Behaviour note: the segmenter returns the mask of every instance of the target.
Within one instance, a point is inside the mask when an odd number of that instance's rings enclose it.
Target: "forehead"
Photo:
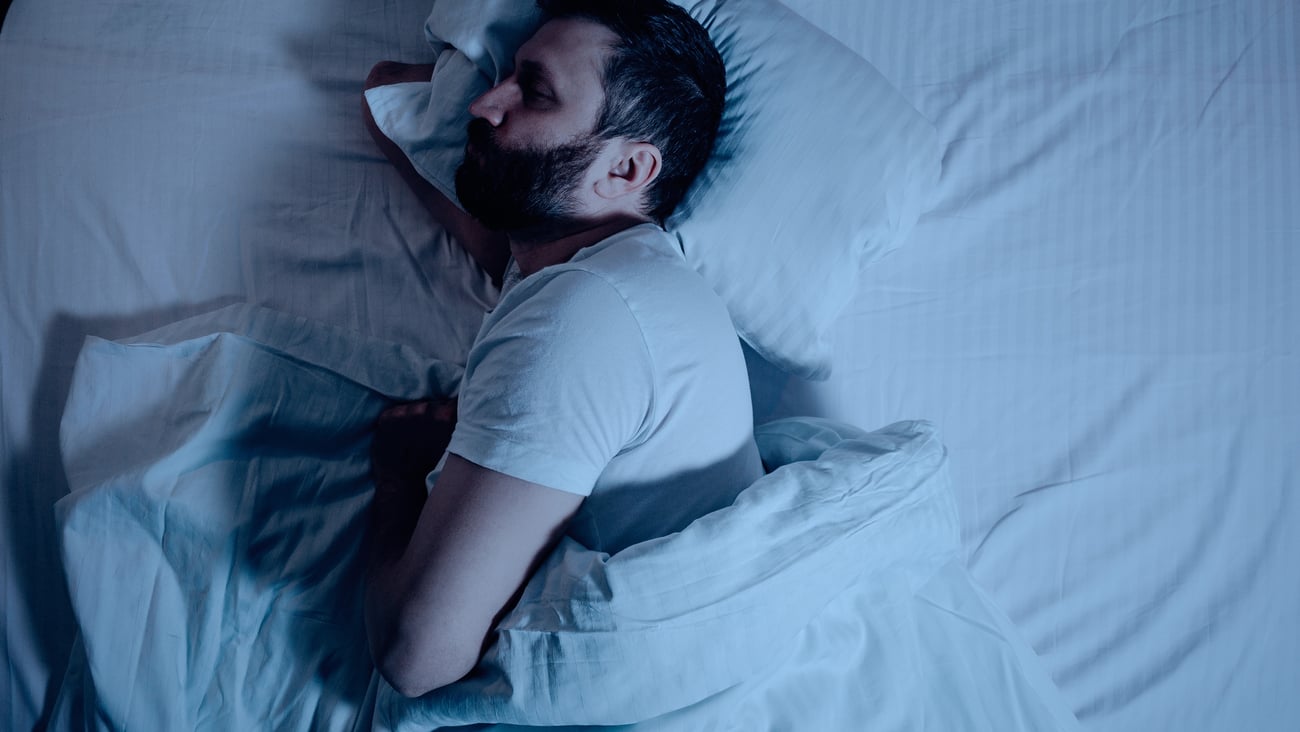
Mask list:
[[[605,61],[618,38],[612,31],[600,24],[582,18],[562,18],[548,21],[519,49],[516,60],[521,65],[526,62],[542,71],[548,82],[556,86],[560,94],[602,90],[602,77]]]

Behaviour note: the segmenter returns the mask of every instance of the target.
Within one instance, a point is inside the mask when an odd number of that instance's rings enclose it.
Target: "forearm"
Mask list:
[[[419,565],[407,552],[426,500],[415,500],[409,486],[407,491],[378,491],[373,514],[373,544],[368,565],[364,602],[365,626],[373,661],[380,672],[396,690],[408,697],[418,696],[463,677],[477,658],[470,648],[456,642],[428,626],[428,602],[420,590]]]
[[[582,496],[536,485],[481,467],[450,454],[438,482],[424,506],[403,554],[392,561],[376,560],[366,593],[366,624],[376,666],[391,685],[404,695],[417,696],[462,678],[472,670],[489,639],[491,629],[554,543],[582,501]]]
[[[456,401],[447,399],[395,405],[385,410],[376,421],[371,446],[372,478],[376,487],[371,510],[369,557],[364,592],[364,609],[367,638],[375,665],[392,686],[405,695],[416,696],[460,678],[473,667],[486,626],[467,633],[461,623],[449,623],[438,602],[446,596],[445,586],[430,580],[429,572],[445,561],[429,543],[428,536],[445,534],[447,529],[433,529],[455,511],[455,507],[435,506],[426,489],[426,477],[447,449],[456,419]]]
[[[438,581],[430,581],[430,571],[438,574],[438,564],[446,559],[420,545],[413,537],[421,521],[436,525],[442,523],[434,516],[422,516],[427,501],[416,501],[394,492],[387,496],[390,500],[376,503],[374,517],[375,540],[369,562],[364,601],[366,631],[373,662],[383,677],[400,693],[408,697],[415,697],[458,680],[470,671],[477,660],[489,626],[465,621],[474,619],[448,615]]]

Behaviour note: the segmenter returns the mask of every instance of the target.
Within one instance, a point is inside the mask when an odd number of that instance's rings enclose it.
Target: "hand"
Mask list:
[[[456,400],[422,401],[393,406],[381,413],[375,424],[371,447],[371,467],[375,491],[371,514],[371,524],[377,544],[371,558],[372,563],[390,562],[402,554],[417,524],[427,498],[425,484],[426,476],[437,464],[449,443],[456,419]]]
[[[383,411],[376,421],[371,446],[372,475],[381,490],[396,486],[408,487],[418,485],[423,489],[425,477],[437,464],[449,443],[456,421],[456,399],[426,400],[396,405]]]

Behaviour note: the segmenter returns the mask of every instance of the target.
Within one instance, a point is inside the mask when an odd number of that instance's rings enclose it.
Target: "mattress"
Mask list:
[[[859,295],[837,323],[834,371],[827,382],[800,381],[750,357],[757,420],[819,415],[871,429],[906,418],[938,424],[949,451],[965,561],[972,575],[1029,641],[1083,726],[1098,729],[1290,729],[1300,710],[1300,587],[1293,561],[1299,554],[1300,296],[1291,285],[1300,278],[1300,12],[1290,0],[968,3],[788,0],[787,5],[872,62],[938,129],[947,147],[935,201],[903,248],[864,271]],[[251,303],[459,362],[493,296],[491,286],[427,216],[367,137],[358,117],[361,81],[376,60],[431,61],[421,30],[429,2],[93,2],[15,0],[0,31],[0,492],[4,629],[0,727],[29,730],[50,713],[75,637],[52,506],[69,489],[59,448],[59,425],[84,339],[127,337],[232,303]]]

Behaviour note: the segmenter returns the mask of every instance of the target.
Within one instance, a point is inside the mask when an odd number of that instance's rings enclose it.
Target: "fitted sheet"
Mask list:
[[[253,303],[408,345],[424,353],[460,362],[492,295],[490,284],[424,213],[367,135],[359,115],[362,82],[375,60],[422,60],[427,2],[174,3],[17,0],[9,10],[0,38],[0,387],[2,577],[4,663],[0,668],[0,729],[28,729],[50,709],[72,644],[74,626],[57,550],[53,503],[69,490],[58,447],[58,428],[78,351],[87,335],[112,338],[132,335],[234,302]]]
[[[1300,710],[1300,583],[1295,582],[1300,384],[1295,334],[1300,331],[1300,214],[1292,201],[1300,185],[1300,17],[1288,0],[1077,3],[787,0],[791,7],[868,58],[940,131],[948,146],[935,207],[918,225],[906,247],[865,271],[860,294],[838,324],[834,375],[825,383],[804,383],[751,360],[758,418],[811,413],[865,426],[922,417],[941,425],[951,456],[963,551],[973,576],[1027,637],[1085,728],[1289,729]],[[15,0],[0,34],[0,432],[4,643],[0,727],[28,729],[49,709],[72,644],[73,622],[57,551],[52,506],[69,488],[58,450],[58,426],[83,338],[128,336],[233,301],[266,305],[456,361],[493,296],[489,285],[429,221],[367,138],[357,118],[361,80],[375,60],[431,61],[420,29],[428,4],[388,1],[193,4]]]
[[[822,385],[775,378],[767,397],[767,413],[811,412],[875,423],[920,414],[942,426],[950,448],[971,571],[1027,633],[1085,726],[1100,730],[1293,729],[1300,709],[1300,589],[1293,558],[1300,555],[1300,356],[1300,210],[1300,15],[1293,1],[1210,2],[850,3],[792,0],[787,4],[867,57],[936,125],[948,143],[938,202],[903,249],[865,272],[859,296],[838,325],[837,371]]]

